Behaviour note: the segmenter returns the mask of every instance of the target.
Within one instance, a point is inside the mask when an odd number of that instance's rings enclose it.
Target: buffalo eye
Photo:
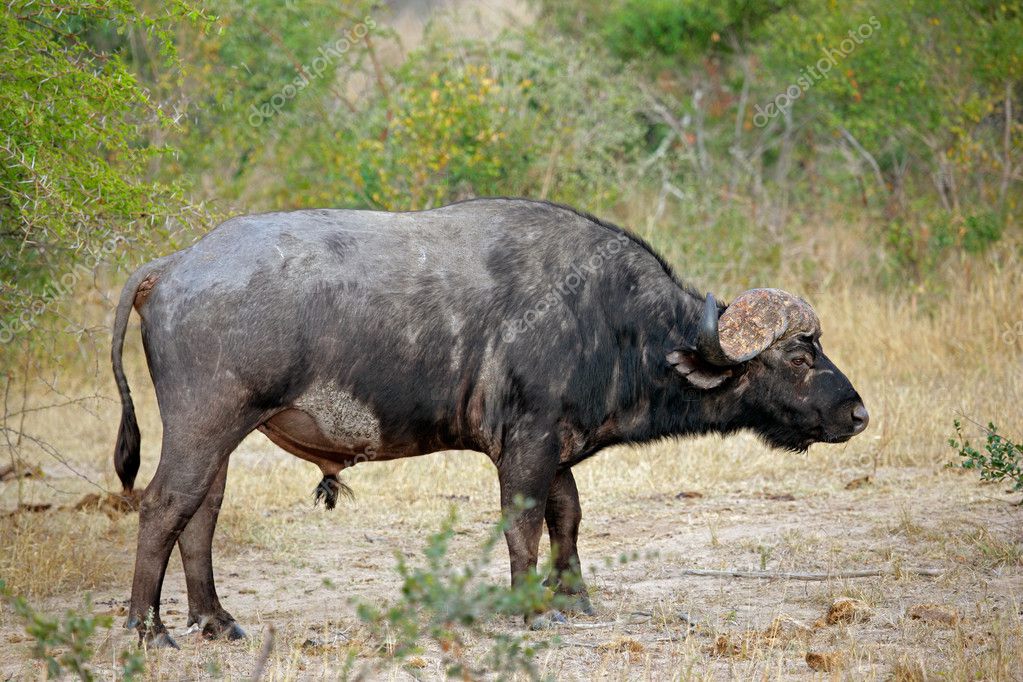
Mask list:
[[[805,367],[810,366],[811,362],[809,358],[805,356],[801,355],[790,359],[790,363],[794,366],[799,367]]]

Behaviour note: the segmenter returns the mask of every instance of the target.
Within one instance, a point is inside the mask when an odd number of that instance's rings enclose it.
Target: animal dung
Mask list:
[[[807,641],[812,636],[812,628],[800,621],[788,616],[783,615],[775,618],[761,634],[763,640],[770,644],[778,643],[783,644],[793,640]]]
[[[710,652],[717,656],[724,656],[740,658],[748,658],[752,650],[755,649],[757,633],[753,632],[748,632],[741,635],[733,635],[726,633],[721,634],[717,636]]]
[[[597,646],[597,650],[607,653],[630,653],[637,654],[645,651],[644,645],[635,639],[628,637],[621,637],[612,641],[603,643]]]
[[[844,657],[843,653],[839,651],[833,652],[807,652],[805,659],[807,664],[812,670],[820,672],[832,672],[840,670],[844,664]]]
[[[953,627],[959,624],[961,620],[961,616],[957,610],[951,607],[935,604],[920,604],[909,608],[906,615],[912,620],[917,620],[934,625]]]
[[[853,490],[858,489],[872,485],[872,476],[868,475],[864,475],[848,482],[844,487],[845,490]]]
[[[847,623],[864,622],[869,620],[871,613],[870,608],[863,602],[856,599],[844,597],[835,600],[830,606],[825,619],[826,625],[833,625]]]
[[[112,519],[138,511],[141,499],[138,492],[120,494],[116,493],[110,493],[103,495],[96,493],[87,494],[73,506],[74,510],[88,510],[101,511]]]

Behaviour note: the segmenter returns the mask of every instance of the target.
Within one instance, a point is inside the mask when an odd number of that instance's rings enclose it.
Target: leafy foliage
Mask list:
[[[35,610],[24,598],[14,595],[0,579],[0,597],[15,614],[25,622],[25,631],[33,639],[32,656],[46,665],[47,678],[57,678],[70,673],[85,681],[96,679],[90,664],[94,654],[91,641],[98,628],[110,629],[113,625],[111,616],[92,614],[90,605],[87,600],[84,614],[69,609],[62,618],[52,617]],[[121,667],[119,672],[121,679],[130,680],[138,679],[144,671],[144,658],[140,650],[122,652],[120,657]]]
[[[495,194],[514,155],[508,144],[508,132],[503,129],[502,112],[496,102],[500,89],[485,66],[468,64],[426,74],[413,68],[409,70],[391,99],[388,120],[379,134],[356,140],[343,140],[354,145],[355,164],[346,160],[338,169],[340,178],[352,194],[348,202],[386,208],[422,208],[443,203],[464,186],[479,194]]]
[[[167,250],[177,221],[199,222],[183,199],[182,185],[197,186],[196,195],[244,210],[330,205],[412,210],[477,195],[528,195],[556,199],[604,213],[640,190],[659,192],[659,207],[676,197],[693,227],[721,233],[712,257],[726,264],[747,255],[746,234],[758,244],[755,263],[773,263],[790,206],[837,205],[875,211],[885,281],[925,283],[943,262],[984,251],[1014,225],[1023,157],[1020,84],[1023,79],[1023,4],[921,0],[883,5],[860,0],[839,6],[827,0],[637,2],[633,0],[541,2],[541,23],[487,40],[460,40],[436,28],[403,61],[384,57],[398,45],[379,0],[289,2],[218,0],[198,10],[182,1],[34,3],[9,3],[0,22],[0,132],[0,341],[28,333],[54,300],[69,294],[60,281]],[[799,84],[800,96],[764,126],[756,111]],[[807,69],[838,49],[844,54],[823,76],[809,77]],[[876,17],[875,28],[845,53],[850,33]]]
[[[403,581],[401,599],[394,604],[378,607],[364,603],[358,604],[358,615],[377,635],[390,642],[389,652],[394,660],[403,661],[424,651],[424,642],[432,642],[440,648],[443,666],[449,676],[473,679],[489,674],[505,680],[523,672],[533,680],[539,677],[532,660],[538,651],[553,644],[549,639],[534,641],[520,633],[493,632],[487,622],[498,616],[511,616],[517,619],[557,606],[557,601],[534,572],[514,587],[485,583],[479,578],[490,562],[495,547],[502,543],[504,531],[512,519],[506,518],[492,528],[486,540],[473,559],[463,566],[455,566],[449,555],[450,544],[455,535],[455,516],[453,511],[438,532],[430,536],[425,550],[426,566],[412,567],[403,555],[399,554],[397,570]],[[465,656],[466,640],[470,638],[486,638],[490,643],[489,653],[483,661],[471,661]]]
[[[172,29],[180,20],[203,21],[200,12],[180,2],[171,4],[157,19],[135,9],[131,2],[75,2],[68,5],[17,0],[7,4],[0,20],[0,165],[0,315],[4,344],[32,329],[30,316],[41,315],[56,296],[51,284],[84,262],[90,272],[99,261],[118,258],[102,246],[113,234],[125,239],[140,234],[155,236],[171,217],[181,216],[184,206],[175,187],[147,179],[148,167],[168,151],[156,141],[174,122],[141,84],[125,50],[127,39],[154,43],[160,51],[159,62],[165,68],[174,62]]]
[[[760,0],[756,2],[737,0],[709,3],[696,0],[575,0],[571,2],[542,2],[542,13],[558,26],[559,30],[580,37],[588,35],[600,37],[614,56],[625,59],[641,58],[649,60],[657,68],[668,67],[721,52],[727,52],[746,42],[761,28],[768,17],[793,4],[790,0]]]
[[[337,205],[403,210],[418,209],[480,195],[526,195],[585,202],[592,207],[608,204],[623,193],[623,170],[643,144],[643,128],[633,109],[640,93],[599,53],[585,47],[550,43],[533,34],[487,40],[464,41],[455,45],[436,38],[412,53],[402,65],[382,71],[373,89],[364,95],[358,111],[325,118],[315,114],[321,108],[315,101],[306,103],[288,123],[282,119],[281,138],[264,160],[281,171],[283,182],[274,188],[269,200],[276,206]]]
[[[601,32],[613,54],[626,59],[654,55],[686,61],[721,50],[730,50],[740,41],[744,42],[768,17],[789,3],[785,0],[757,2],[734,0],[717,3],[708,3],[697,0],[626,0],[613,6],[602,21]]]
[[[308,128],[313,121],[317,126],[346,127],[345,117],[354,111],[352,78],[361,75],[372,54],[372,41],[389,36],[389,30],[371,19],[379,12],[379,1],[361,0],[340,3],[321,0],[298,2],[219,0],[205,5],[217,18],[218,31],[209,35],[187,34],[178,40],[181,60],[191,66],[181,85],[169,84],[167,94],[180,98],[186,112],[174,141],[180,152],[166,167],[168,172],[207,178],[217,199],[243,193],[245,184],[264,159],[263,150],[293,127]]]
[[[1017,222],[1020,169],[1023,165],[1023,122],[1020,118],[1023,4],[926,0],[881,4],[865,0],[839,4],[826,0],[718,3],[572,0],[542,3],[544,15],[580,40],[598,42],[648,75],[648,117],[657,122],[648,139],[669,145],[654,152],[670,197],[700,197],[727,187],[729,197],[741,197],[765,208],[752,217],[777,239],[791,204],[806,214],[815,202],[854,207],[859,218],[872,212],[883,247],[879,281],[926,287],[939,286],[932,274],[938,266],[962,256],[981,253]]]
[[[957,437],[949,439],[949,446],[957,450],[961,459],[959,466],[964,469],[976,470],[984,481],[1000,482],[1008,479],[1013,485],[1013,492],[1023,492],[1023,443],[1016,443],[997,433],[997,427],[992,423],[988,423],[983,453],[973,447],[963,434],[961,422],[957,419],[953,422]]]

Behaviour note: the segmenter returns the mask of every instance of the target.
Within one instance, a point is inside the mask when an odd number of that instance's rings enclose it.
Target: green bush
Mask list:
[[[943,288],[933,268],[951,256],[980,254],[1018,222],[1019,183],[1012,173],[1021,166],[1020,84],[1023,80],[1023,4],[920,0],[883,4],[858,0],[840,5],[828,0],[705,3],[687,0],[571,0],[567,3],[541,2],[544,19],[581,41],[600,39],[612,53],[644,74],[648,97],[640,102],[659,142],[669,129],[677,134],[648,175],[671,183],[689,204],[712,193],[753,206],[751,219],[777,239],[785,223],[814,215],[820,206],[839,213],[849,206],[854,221],[870,220],[881,229],[882,267],[867,274],[874,282],[923,290]]]
[[[882,228],[883,244],[889,257],[889,266],[883,274],[893,282],[905,278],[907,273],[912,275],[911,281],[936,286],[941,273],[940,266],[958,255],[967,254],[974,255],[982,253],[1002,238],[1003,223],[992,211],[984,210],[964,216],[951,216],[946,212],[933,208],[929,210],[921,208],[916,213],[919,223],[899,218],[892,220]]]
[[[612,52],[621,58],[630,59],[655,55],[685,61],[716,51],[727,51],[744,42],[755,29],[769,16],[789,4],[786,0],[776,1],[746,2],[739,0],[711,3],[695,0],[626,0],[613,7],[602,20],[602,34]]]
[[[390,642],[389,651],[391,660],[401,663],[422,652],[429,641],[439,648],[444,669],[449,676],[475,680],[489,675],[506,680],[523,673],[532,680],[539,677],[532,660],[538,651],[551,645],[551,640],[534,641],[521,632],[522,617],[556,607],[559,601],[543,584],[541,574],[533,572],[516,586],[490,584],[482,580],[481,575],[490,564],[495,547],[503,543],[504,531],[513,518],[507,518],[492,528],[484,544],[467,564],[456,567],[449,555],[451,541],[455,535],[455,516],[453,511],[438,532],[430,536],[425,550],[426,564],[420,567],[411,566],[402,554],[398,554],[397,571],[402,579],[401,599],[382,607],[360,602],[357,607],[359,618],[382,640]],[[487,624],[499,615],[516,618],[517,631],[510,633],[494,632]],[[466,651],[467,642],[473,639],[487,640],[488,652],[481,660],[471,660]]]
[[[343,114],[335,109],[350,106],[345,97],[349,76],[360,73],[369,55],[367,38],[387,38],[387,27],[371,18],[380,14],[377,0],[281,2],[277,0],[215,0],[204,5],[217,19],[217,31],[206,35],[183,34],[179,40],[179,51],[188,68],[181,84],[162,88],[168,98],[185,94],[190,105],[173,140],[179,152],[163,166],[165,176],[186,175],[203,178],[211,197],[219,201],[242,194],[253,181],[249,173],[263,160],[263,150],[295,124],[306,125],[306,119],[344,128]]]
[[[640,92],[606,55],[585,46],[554,42],[529,34],[453,44],[435,36],[422,48],[413,52],[403,65],[389,70],[361,102],[357,113],[345,112],[346,125],[316,115],[319,108],[309,101],[281,119],[281,139],[262,166],[252,169],[253,177],[266,178],[271,167],[279,180],[264,187],[267,202],[278,207],[325,205],[405,210],[420,209],[474,196],[517,195],[552,198],[597,210],[612,203],[627,190],[628,169],[645,143],[645,127],[635,114]]]
[[[989,211],[982,212],[965,216],[962,238],[962,247],[966,252],[974,254],[982,252],[1001,238],[1003,231],[1003,224],[993,212]]]
[[[628,0],[612,11],[605,21],[603,33],[612,52],[622,58],[635,58],[653,53],[672,57],[697,52],[709,46],[716,28],[720,26],[720,13],[715,11],[712,5],[702,4],[697,12],[687,3],[681,3],[674,0]]]
[[[32,656],[45,664],[48,678],[58,678],[70,673],[85,681],[94,680],[95,676],[90,664],[94,654],[91,641],[98,628],[109,629],[113,625],[111,616],[91,614],[91,605],[86,599],[85,612],[68,610],[62,618],[52,617],[35,610],[24,598],[14,595],[0,579],[0,598],[25,624],[25,632],[33,639]],[[120,656],[121,668],[118,675],[124,680],[135,680],[144,673],[144,658],[140,650],[123,651]]]
[[[6,344],[27,335],[82,273],[92,274],[98,265],[123,259],[124,251],[109,246],[112,240],[159,235],[169,219],[184,216],[184,205],[175,186],[154,182],[147,176],[150,168],[167,150],[155,141],[174,125],[170,117],[141,84],[126,46],[128,35],[162,55],[149,58],[163,67],[174,65],[172,28],[184,20],[201,21],[200,11],[177,1],[157,16],[135,9],[130,2],[53,4],[18,0],[8,3],[0,17],[0,142],[0,317],[0,342]]]
[[[391,209],[416,209],[443,203],[463,192],[475,194],[498,194],[502,180],[519,172],[519,140],[509,136],[504,109],[500,103],[500,87],[490,75],[487,66],[468,63],[426,73],[434,64],[413,63],[412,68],[399,74],[397,91],[388,101],[387,121],[379,134],[359,139],[343,140],[354,147],[338,167],[342,182],[352,194],[345,203],[355,203]]]
[[[612,54],[625,60],[638,59],[649,60],[646,66],[663,69],[718,52],[728,52],[745,44],[771,15],[794,3],[790,0],[762,0],[755,2],[732,0],[710,3],[699,0],[609,0],[601,3],[590,0],[540,2],[544,17],[550,17],[560,30],[581,37],[598,37]]]
[[[997,433],[997,428],[993,423],[989,423],[986,430],[986,440],[983,453],[973,447],[963,434],[961,422],[957,419],[953,423],[957,435],[949,440],[950,447],[956,449],[961,459],[957,464],[964,469],[976,470],[983,481],[999,482],[1007,480],[1012,483],[1014,492],[1023,492],[1023,443],[1016,443]]]

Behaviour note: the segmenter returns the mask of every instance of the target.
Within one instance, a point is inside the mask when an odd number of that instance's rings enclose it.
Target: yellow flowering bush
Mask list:
[[[497,192],[504,169],[503,158],[508,155],[507,136],[501,125],[502,111],[494,99],[501,87],[488,75],[486,66],[468,64],[447,72],[432,71],[422,83],[414,81],[405,85],[396,96],[394,105],[387,113],[387,125],[378,137],[363,139],[357,143],[358,156],[369,160],[359,165],[351,180],[375,206],[388,209],[420,209],[438,205],[460,191],[487,194]]]
[[[599,211],[621,196],[632,163],[644,143],[644,128],[635,111],[641,97],[632,81],[615,73],[602,54],[580,45],[557,45],[528,34],[481,41],[429,44],[411,55],[404,65],[387,73],[360,102],[357,112],[339,110],[328,120],[309,109],[308,119],[291,123],[278,147],[284,182],[277,201],[283,207],[302,205],[369,207],[390,210],[417,210],[476,196],[527,196],[553,199]]]

